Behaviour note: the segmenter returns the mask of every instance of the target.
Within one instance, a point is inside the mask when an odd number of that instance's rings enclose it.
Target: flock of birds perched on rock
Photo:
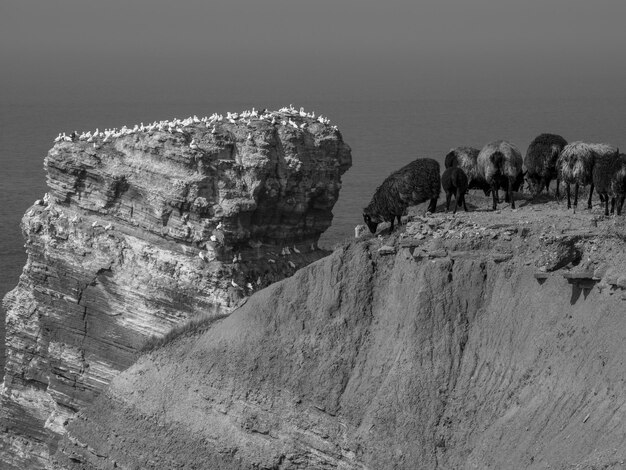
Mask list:
[[[330,120],[322,115],[316,116],[314,112],[306,112],[301,106],[299,110],[290,105],[271,112],[266,110],[258,111],[254,108],[250,110],[245,110],[239,113],[228,113],[224,115],[215,113],[208,117],[207,116],[200,118],[196,115],[183,119],[179,119],[156,121],[146,125],[142,123],[129,127],[125,126],[121,128],[106,129],[101,131],[97,128],[93,132],[89,131],[80,133],[75,131],[68,135],[64,132],[60,134],[54,139],[54,143],[82,141],[93,143],[95,147],[98,142],[105,143],[113,139],[144,132],[149,133],[154,132],[185,133],[185,127],[204,124],[214,135],[217,131],[217,124],[225,122],[237,124],[251,125],[255,120],[266,121],[274,125],[288,126],[301,130],[308,126],[310,119],[325,125],[330,125]],[[334,125],[330,127],[336,131],[338,127]]]
[[[465,195],[469,189],[482,189],[487,197],[491,193],[493,200],[492,209],[496,210],[499,201],[498,192],[502,188],[505,192],[505,202],[510,202],[511,208],[515,209],[514,192],[521,191],[525,181],[534,199],[544,188],[548,193],[551,181],[556,179],[556,197],[560,199],[559,182],[565,183],[569,210],[572,206],[570,186],[574,185],[574,212],[577,206],[579,186],[590,186],[588,208],[592,207],[591,200],[594,188],[603,202],[605,215],[609,216],[609,200],[611,204],[611,212],[620,215],[626,198],[626,155],[620,153],[617,148],[607,144],[596,144],[577,141],[569,144],[563,137],[553,134],[541,134],[531,142],[524,158],[518,148],[512,143],[502,140],[489,143],[480,150],[470,147],[455,147],[444,157],[445,171],[441,176],[437,160],[426,158],[417,159],[388,176],[376,190],[369,205],[363,210],[363,219],[373,234],[381,222],[390,222],[392,232],[396,218],[399,224],[406,210],[410,206],[430,201],[428,212],[435,212],[437,200],[442,186],[446,194],[446,212],[450,208],[451,196],[455,196],[454,213],[460,203],[466,210]]]

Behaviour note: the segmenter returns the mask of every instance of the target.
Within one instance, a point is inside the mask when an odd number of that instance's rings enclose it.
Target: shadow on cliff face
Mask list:
[[[625,399],[621,359],[626,353],[626,322],[621,298],[592,287],[572,303],[569,281],[557,272],[547,274],[539,285],[525,256],[504,256],[496,248],[461,240],[437,244],[436,250],[420,246],[420,239],[378,252],[384,240],[372,239],[343,246],[334,253],[251,297],[246,305],[199,336],[183,337],[143,358],[113,381],[110,389],[72,423],[55,459],[67,467],[107,468],[111,465],[146,468],[476,468],[561,468],[576,465],[583,469],[619,461],[626,453],[623,437],[626,427],[621,416]],[[521,231],[512,245],[529,235]]]

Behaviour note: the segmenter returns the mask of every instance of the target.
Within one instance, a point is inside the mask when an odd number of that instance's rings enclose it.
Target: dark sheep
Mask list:
[[[567,141],[559,135],[545,133],[538,136],[532,141],[527,150],[524,160],[524,165],[526,168],[526,176],[533,197],[537,196],[544,187],[548,193],[551,180],[556,179],[556,197],[560,198],[559,187],[560,180],[557,170],[556,164],[562,150],[567,145]]]
[[[417,159],[388,176],[376,190],[369,205],[363,211],[363,218],[371,233],[375,234],[378,224],[386,221],[391,223],[390,231],[394,230],[394,222],[396,217],[399,225],[401,221],[401,217],[408,207],[430,200],[428,211],[434,213],[441,188],[440,173],[440,167],[437,161],[427,158]]]
[[[523,183],[524,175],[522,170],[523,164],[521,153],[515,145],[503,140],[499,140],[485,145],[478,155],[477,162],[478,170],[485,180],[491,186],[493,201],[493,210],[496,210],[498,199],[498,189],[502,187],[506,190],[505,201],[511,203],[511,208],[515,210],[515,204],[512,192],[519,190]]]
[[[615,199],[616,195],[613,191],[613,181],[621,167],[619,152],[617,148],[602,144],[594,144],[594,162],[592,170],[592,182],[599,196],[605,207],[605,215],[609,216],[609,201],[610,197]]]
[[[616,204],[617,202],[617,215],[621,215],[621,213],[626,196],[626,154],[619,154],[619,167],[611,181],[611,194],[613,195],[611,203],[611,213],[615,213]]]
[[[458,167],[454,166],[446,169],[443,174],[441,180],[443,189],[446,194],[446,212],[449,211],[450,203],[452,195],[455,194],[455,203],[453,213],[456,213],[458,204],[461,203],[465,211],[468,211],[465,199],[465,195],[468,188],[468,178],[464,171]]]
[[[486,196],[489,196],[491,188],[489,184],[485,181],[483,176],[478,172],[477,161],[479,150],[471,147],[465,147],[461,146],[451,149],[450,151],[445,157],[445,168],[448,168],[456,166],[463,170],[467,177],[468,181],[468,189],[478,189],[482,190]]]

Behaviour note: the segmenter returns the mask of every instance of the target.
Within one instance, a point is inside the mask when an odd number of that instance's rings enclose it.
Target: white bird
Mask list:
[[[215,134],[216,132],[216,128],[214,125],[211,131],[211,134]]]
[[[250,290],[254,289],[253,288],[253,286],[250,282],[248,283],[247,283],[246,287]]]
[[[108,225],[104,227],[107,231],[112,229],[112,227],[113,227],[111,223],[108,224]]]
[[[93,229],[94,228],[98,226],[98,221],[94,221],[92,224]]]
[[[262,281],[260,276],[259,276],[256,282],[258,284],[256,285],[261,285]]]
[[[236,288],[240,288],[240,286],[235,282],[233,282],[235,281],[231,279],[231,285]]]
[[[211,235],[210,238],[210,239],[212,242],[216,242],[217,240],[217,239],[215,235]]]
[[[293,251],[298,254],[301,253],[300,250],[299,251],[295,245],[294,244]]]
[[[54,142],[59,142],[64,139],[63,138],[61,133],[59,133],[59,135],[54,140]]]
[[[291,252],[289,248],[287,247],[285,247],[284,250],[284,254],[288,256],[289,255],[291,255]]]
[[[248,133],[247,138],[247,140],[252,140],[252,134],[250,133]]]
[[[199,252],[199,256],[203,261],[207,261],[207,257],[205,253],[202,251]]]
[[[198,146],[196,142],[195,143],[195,139],[192,138],[192,142],[191,140],[189,147],[193,150],[198,149]]]
[[[44,195],[43,200],[44,205],[48,205],[50,198],[49,193],[46,192]]]
[[[288,263],[290,267],[292,267],[294,270],[296,267],[296,265],[291,261],[288,262]]]
[[[217,230],[219,230],[223,228],[223,225],[221,221],[220,221],[216,227]]]
[[[316,251],[317,248],[316,247],[314,243],[312,243],[310,247],[311,251]]]
[[[268,258],[268,262],[273,264],[274,262],[275,264],[275,260],[270,258]]]
[[[237,263],[239,261],[237,255],[235,255],[233,259],[232,263]]]

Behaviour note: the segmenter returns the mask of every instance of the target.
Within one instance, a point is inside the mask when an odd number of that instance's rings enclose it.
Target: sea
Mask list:
[[[299,102],[265,102],[211,101],[199,103],[156,102],[27,103],[0,102],[0,220],[3,228],[0,234],[0,298],[16,286],[26,259],[20,227],[20,220],[29,207],[46,192],[43,160],[58,133],[118,127],[157,120],[209,115],[213,113],[238,112],[245,109],[276,109],[290,104],[329,117],[339,128],[345,140],[352,148],[353,165],[344,176],[339,200],[335,206],[333,224],[320,241],[320,245],[331,248],[343,239],[353,237],[355,225],[362,223],[362,208],[367,205],[375,189],[388,174],[418,157],[430,157],[442,162],[445,155],[452,147],[463,145],[479,148],[492,140],[503,139],[513,142],[524,152],[533,138],[543,132],[560,134],[569,141],[607,142],[626,150],[626,99],[604,99],[580,97],[574,99],[517,97],[513,99],[412,99],[391,101],[374,99],[319,101],[310,99]],[[0,309],[0,367],[4,365],[4,310]]]

